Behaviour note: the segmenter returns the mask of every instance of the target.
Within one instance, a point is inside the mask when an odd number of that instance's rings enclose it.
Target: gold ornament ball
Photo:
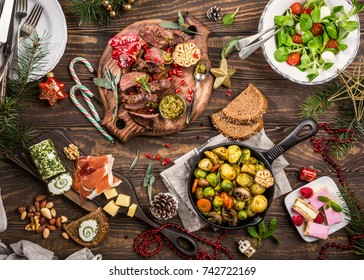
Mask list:
[[[112,11],[113,9],[112,5],[109,5],[106,7],[107,11]]]
[[[109,17],[113,17],[112,18],[116,16],[116,12],[114,11],[110,11],[109,15],[111,16]]]
[[[106,0],[106,1],[103,2],[103,6],[106,7],[111,4],[110,3],[110,2]]]
[[[134,0],[128,0],[128,3],[132,5],[133,5],[137,2]]]
[[[130,4],[125,4],[121,7],[123,7],[123,10],[128,11],[130,11],[132,9],[132,5]]]

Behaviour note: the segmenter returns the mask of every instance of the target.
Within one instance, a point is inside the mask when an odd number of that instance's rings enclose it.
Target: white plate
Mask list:
[[[339,203],[343,208],[347,208],[345,201],[339,196],[340,192],[336,184],[330,177],[325,176],[317,179],[292,192],[286,196],[284,201],[287,209],[291,217],[294,215],[298,215],[298,213],[293,210],[292,207],[295,202],[297,198],[301,196],[300,189],[304,187],[309,187],[313,189],[314,193],[322,186],[326,186],[329,191],[332,195],[333,200]],[[349,222],[349,218],[342,211],[342,222],[337,224],[331,225],[329,231],[329,235],[337,231],[346,226]],[[307,242],[314,242],[320,239],[304,235],[303,233],[305,229],[305,222],[300,227],[296,226],[297,229],[302,238]]]
[[[341,42],[348,44],[348,48],[336,55],[336,62],[330,69],[326,70],[319,69],[319,76],[312,81],[310,83],[307,78],[307,71],[303,72],[296,67],[288,65],[286,62],[277,62],[274,57],[274,53],[277,48],[275,38],[268,40],[262,47],[263,53],[270,66],[278,73],[284,77],[292,81],[300,84],[313,85],[321,84],[329,81],[333,79],[351,63],[357,54],[360,43],[360,23],[358,15],[354,15],[350,19],[358,22],[358,28],[350,33],[348,37]],[[274,26],[274,17],[277,15],[283,15],[286,11],[295,1],[291,0],[270,0],[263,12],[259,24],[259,31],[265,30]],[[331,9],[335,6],[343,5],[346,12],[349,11],[352,6],[350,0],[325,0],[327,6]],[[300,3],[306,3],[306,0],[299,0]],[[266,34],[263,38],[271,33]]]
[[[30,13],[34,5],[38,2],[43,8],[43,12],[38,24],[37,25],[36,30],[39,36],[41,36],[46,33],[49,37],[45,45],[45,50],[49,52],[45,59],[45,63],[40,71],[36,72],[35,77],[40,78],[49,72],[53,70],[60,60],[64,53],[67,41],[67,26],[65,17],[62,8],[57,0],[28,0],[28,14]]]

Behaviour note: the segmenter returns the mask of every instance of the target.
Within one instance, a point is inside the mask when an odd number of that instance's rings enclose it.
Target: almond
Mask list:
[[[39,201],[35,201],[34,205],[36,209],[36,211],[40,211],[40,202]]]
[[[61,217],[57,217],[56,220],[56,225],[57,227],[61,227],[62,226]]]
[[[40,224],[46,224],[47,220],[45,217],[41,216],[40,219]]]
[[[21,214],[21,218],[20,216],[21,220],[24,220],[27,216],[27,212],[25,211],[24,210]]]
[[[65,232],[63,232],[62,235],[63,238],[67,240],[69,239],[69,235]]]
[[[46,227],[43,231],[43,238],[46,239],[48,238],[50,234],[50,230],[47,228]]]
[[[43,194],[44,195],[40,195],[36,196],[35,201],[38,202],[39,202],[46,199],[47,197],[47,195]]]
[[[46,227],[51,231],[55,231],[56,229],[56,227],[54,225],[46,224]]]
[[[47,200],[45,199],[43,199],[40,203],[40,208],[45,208],[46,204],[47,204]]]
[[[43,224],[39,226],[36,232],[39,233],[41,233],[45,230],[46,226],[47,225]]]
[[[51,220],[52,216],[51,211],[47,208],[41,208],[41,213],[45,218],[49,220],[50,218]]]
[[[22,206],[18,207],[18,211],[21,215],[25,210],[26,212],[26,207]]]
[[[57,215],[55,208],[53,208],[55,207],[51,208],[50,212],[52,216],[52,217],[56,217],[56,213]]]
[[[45,207],[49,209],[50,209],[54,206],[53,202],[49,202],[47,203],[46,203]]]
[[[51,218],[48,223],[51,225],[54,225],[56,223],[56,219],[55,218]]]

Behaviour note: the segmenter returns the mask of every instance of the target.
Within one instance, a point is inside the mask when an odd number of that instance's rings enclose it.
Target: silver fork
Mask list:
[[[16,16],[18,20],[18,25],[19,27],[21,23],[23,18],[25,18],[27,15],[28,4],[28,0],[18,0],[17,3],[17,9]],[[20,28],[18,28],[17,37],[17,43],[18,41],[19,43],[20,36]],[[18,46],[18,42],[16,48],[15,52],[15,56],[17,59],[18,55],[18,50],[19,52]]]

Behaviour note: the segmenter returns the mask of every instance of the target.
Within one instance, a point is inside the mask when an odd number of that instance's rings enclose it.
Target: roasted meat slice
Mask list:
[[[151,94],[145,93],[143,94],[125,95],[124,96],[122,100],[122,102],[124,109],[131,110],[135,110],[142,109],[147,107],[147,103],[150,102],[157,103],[158,101],[158,95],[156,94]]]
[[[152,129],[153,128],[155,123],[159,116],[159,114],[158,113],[152,114],[146,114],[138,113],[131,111],[130,110],[129,114],[134,121],[140,125],[148,129]]]
[[[136,86],[137,82],[137,78],[140,77],[144,78],[145,77],[149,75],[143,72],[130,72],[123,75],[120,80],[119,86],[121,91],[124,91],[134,86]]]
[[[159,63],[152,60],[144,60],[140,58],[139,58],[132,67],[133,71],[144,72],[145,72],[153,74],[158,74],[162,72],[162,70]]]

